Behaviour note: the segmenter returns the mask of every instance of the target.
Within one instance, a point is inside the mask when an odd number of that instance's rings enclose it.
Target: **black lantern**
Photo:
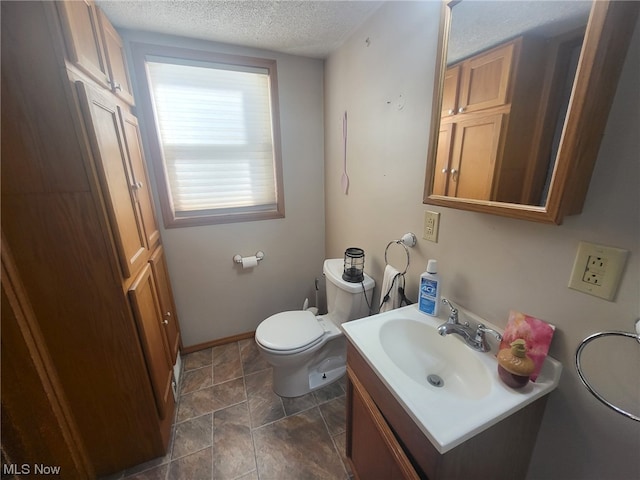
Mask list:
[[[345,281],[353,283],[364,282],[364,261],[365,255],[363,249],[352,247],[346,249],[344,256],[344,271],[342,277]]]

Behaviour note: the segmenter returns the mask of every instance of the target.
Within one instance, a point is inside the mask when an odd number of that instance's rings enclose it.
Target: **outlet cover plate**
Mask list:
[[[424,222],[423,239],[431,241],[437,243],[438,239],[439,223],[440,213],[431,211],[424,211]]]
[[[615,296],[629,251],[622,249],[593,244],[586,242],[580,242],[578,248],[569,284],[570,288],[611,301]]]

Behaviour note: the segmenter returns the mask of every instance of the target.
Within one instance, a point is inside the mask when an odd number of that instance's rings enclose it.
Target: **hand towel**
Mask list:
[[[381,295],[380,301],[381,305],[379,311],[380,313],[388,311],[399,307],[401,302],[401,297],[398,290],[401,275],[399,271],[390,265],[386,265],[383,276],[383,279],[380,296]]]

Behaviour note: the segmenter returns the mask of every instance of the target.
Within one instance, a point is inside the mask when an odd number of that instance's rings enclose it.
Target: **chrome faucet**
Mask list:
[[[491,348],[486,338],[485,334],[489,333],[493,335],[500,341],[503,337],[496,331],[489,328],[482,324],[478,324],[474,331],[467,321],[463,324],[459,322],[458,315],[458,309],[447,299],[443,297],[442,302],[450,308],[450,314],[447,321],[438,327],[438,332],[442,337],[452,333],[457,334],[463,338],[466,344],[475,350],[482,352],[487,352]]]

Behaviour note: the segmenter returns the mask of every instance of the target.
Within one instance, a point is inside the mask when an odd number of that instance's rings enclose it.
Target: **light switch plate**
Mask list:
[[[616,293],[628,254],[627,250],[588,243],[580,241],[569,284],[569,288],[612,301]]]

